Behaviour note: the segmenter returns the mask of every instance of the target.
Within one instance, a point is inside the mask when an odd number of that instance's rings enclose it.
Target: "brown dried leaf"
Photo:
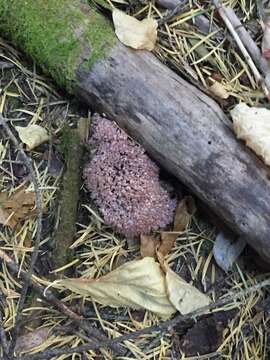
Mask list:
[[[180,232],[185,230],[189,223],[192,217],[196,211],[196,206],[194,200],[191,196],[187,196],[181,200],[177,206],[175,216],[174,222],[174,226],[173,230],[176,232]]]
[[[160,241],[158,237],[154,235],[141,235],[140,238],[140,251],[142,258],[147,257],[155,257],[156,255],[156,250],[158,246]]]
[[[162,232],[161,235],[161,243],[158,249],[158,253],[159,252],[161,256],[165,257],[171,250],[174,246],[177,238],[177,234],[170,232]]]
[[[22,220],[34,214],[35,212],[34,208],[35,206],[35,194],[32,192],[26,192],[25,187],[19,189],[9,196],[9,192],[4,192],[0,193],[0,224],[7,225],[13,228]]]
[[[16,344],[16,352],[20,353],[23,352],[28,352],[34,348],[35,348],[39,346],[44,342],[45,342],[48,337],[50,332],[50,328],[41,328],[34,331],[30,332],[18,337]]]
[[[159,255],[162,259],[169,253],[174,246],[177,238],[178,234],[174,233],[177,232],[184,231],[191,219],[196,210],[196,207],[193,199],[191,196],[187,196],[180,201],[177,206],[175,214],[173,232],[161,232],[161,240],[160,245],[158,249]]]

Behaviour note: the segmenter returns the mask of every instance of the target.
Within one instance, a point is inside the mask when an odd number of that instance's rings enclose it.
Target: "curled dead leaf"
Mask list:
[[[30,125],[23,127],[19,126],[15,126],[16,131],[17,131],[20,138],[23,143],[26,144],[26,149],[29,151],[43,143],[49,140],[49,135],[47,131],[47,130],[40,126],[35,124]]]
[[[160,241],[158,236],[152,235],[141,235],[140,238],[140,251],[142,258],[147,257],[155,257],[156,255],[156,250],[158,246]]]
[[[36,213],[35,208],[35,196],[34,192],[27,192],[24,186],[10,195],[8,191],[0,193],[0,223],[4,225],[8,225],[9,227],[14,228],[19,222]]]
[[[133,17],[126,14],[122,11],[114,8],[112,13],[113,21],[115,28],[115,32],[119,40],[125,45],[131,47],[135,49],[143,49],[151,51],[154,49],[157,37],[157,30],[158,24],[156,20],[149,18],[144,19],[140,21]]]
[[[184,231],[190,222],[191,218],[195,214],[196,210],[196,206],[193,197],[189,196],[186,196],[181,200],[177,206],[175,215],[174,224],[174,228],[173,230],[177,232]]]
[[[168,299],[166,289],[164,275],[158,263],[152,257],[146,257],[140,260],[131,261],[123,265],[106,275],[96,280],[90,279],[65,279],[59,281],[54,285],[66,288],[78,294],[90,297],[95,301],[104,305],[114,306],[112,307],[127,306],[136,309],[145,309],[153,312],[164,318],[168,318],[176,311]]]
[[[29,332],[23,335],[19,336],[16,342],[16,349],[15,347],[16,352],[20,353],[24,353],[28,352],[44,343],[48,337],[51,330],[50,328],[41,328],[34,331]]]
[[[178,235],[172,232],[162,232],[161,235],[161,241],[158,251],[162,257],[165,257],[171,250],[174,246]]]
[[[241,139],[245,141],[247,146],[253,150],[257,155],[261,156],[266,165],[270,166],[270,124],[269,120],[270,116],[270,110],[265,108],[249,107],[246,103],[241,103],[232,108],[231,114],[233,122],[233,127],[238,139]]]
[[[209,297],[201,292],[195,287],[189,284],[178,275],[174,272],[168,267],[166,267],[166,282],[168,297],[170,301],[180,313],[184,315],[196,310],[201,307],[209,305],[210,301]]]
[[[174,219],[173,232],[161,232],[160,246],[158,248],[159,256],[164,258],[171,250],[174,246],[178,235],[177,232],[184,231],[190,222],[192,217],[196,210],[194,199],[190,196],[185,196],[178,204],[176,210]]]
[[[209,88],[209,89],[213,94],[219,98],[223,99],[227,99],[230,95],[229,94],[225,88],[223,84],[217,81],[215,81]]]
[[[95,301],[102,304],[115,307],[124,306],[129,306],[135,309],[145,309],[153,312],[163,318],[168,318],[177,310],[184,314],[186,314],[197,309],[202,306],[209,304],[210,299],[194,287],[183,280],[166,265],[163,261],[159,264],[151,257],[142,258],[144,259],[131,261],[123,265],[106,275],[98,279],[68,279],[60,280],[52,284],[52,286],[68,289],[78,294],[90,297]]]

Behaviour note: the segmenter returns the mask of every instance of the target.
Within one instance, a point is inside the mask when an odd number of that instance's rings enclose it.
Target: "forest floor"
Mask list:
[[[90,200],[89,194],[82,181],[80,189],[74,240],[70,248],[72,252],[65,265],[55,269],[54,262],[55,235],[60,222],[61,206],[61,196],[65,163],[61,147],[61,135],[65,126],[74,127],[81,118],[91,119],[91,114],[89,110],[57,89],[31,61],[4,41],[0,39],[0,113],[7,119],[10,127],[37,124],[48,130],[51,139],[26,153],[32,161],[42,195],[42,230],[34,281],[44,287],[68,273],[74,277],[95,278],[105,274],[128,260],[140,258],[139,246],[129,247],[126,240],[106,226]],[[83,328],[50,303],[46,303],[36,291],[29,288],[20,319],[20,329],[15,350],[17,355],[44,354],[39,358],[56,359],[150,359],[231,359],[235,360],[266,359],[270,357],[270,341],[267,327],[270,311],[269,291],[265,288],[250,292],[239,299],[218,307],[211,313],[182,323],[158,333],[149,333],[123,342],[124,353],[119,355],[107,348],[86,351],[79,353],[50,356],[49,349],[73,348],[93,340]],[[186,8],[159,28],[157,45],[154,52],[161,60],[180,75],[209,93],[209,86],[217,80],[228,95],[226,99],[213,95],[226,113],[240,100],[252,106],[269,106],[261,89],[239,51],[228,39],[228,33],[217,13],[207,1],[199,2],[190,1]],[[175,272],[215,301],[225,296],[233,290],[247,289],[267,278],[267,273],[252,249],[247,248],[230,271],[226,273],[217,265],[213,256],[213,244],[219,229],[211,213],[195,198],[198,209],[186,229],[179,233],[174,247],[166,259]],[[16,226],[0,225],[0,250],[7,255],[18,265],[19,273],[10,270],[3,258],[0,262],[0,312],[1,318],[0,337],[2,341],[1,357],[12,339],[16,318],[16,311],[24,284],[19,274],[28,269],[38,227],[38,217],[32,212],[30,216],[20,216],[20,223]],[[88,298],[65,291],[54,291],[54,295],[71,310],[87,318],[92,326],[100,330],[107,338],[112,339],[163,322],[158,316],[148,311],[102,306]],[[29,170],[21,154],[16,149],[9,136],[0,127],[0,209],[6,206],[2,194],[8,192],[12,200],[8,210],[15,209],[14,202],[19,201],[14,195],[22,188],[25,195],[23,206],[31,205],[31,193],[34,189],[30,179]],[[256,42],[260,44],[262,33],[255,1],[241,0],[232,0],[225,2],[233,7]],[[117,6],[140,19],[150,14],[158,20],[168,13],[161,7],[132,0],[129,5],[121,4]],[[216,29],[205,35],[194,26],[194,18],[200,14],[204,15]],[[175,179],[170,179],[176,193],[180,190]],[[83,158],[87,159],[87,149],[85,145]],[[97,1],[96,6],[101,7],[101,2]]]

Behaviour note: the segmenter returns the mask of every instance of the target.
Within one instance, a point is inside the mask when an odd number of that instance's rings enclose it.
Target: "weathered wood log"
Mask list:
[[[144,146],[151,156],[186,185],[238,234],[246,237],[247,241],[270,263],[270,185],[268,168],[235,137],[231,129],[230,122],[215,102],[160,63],[152,54],[141,51],[136,52],[121,45],[114,37],[109,23],[85,5],[81,6],[80,0],[62,0],[58,2],[51,0],[22,0],[19,7],[16,0],[0,0],[0,30],[4,31],[5,35],[28,53],[62,85],[82,99],[92,108],[105,113],[116,121],[132,136]],[[32,14],[30,20],[28,10]]]

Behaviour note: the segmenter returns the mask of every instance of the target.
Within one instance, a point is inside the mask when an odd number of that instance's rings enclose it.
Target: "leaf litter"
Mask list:
[[[147,50],[151,51],[154,49],[157,37],[157,30],[158,24],[156,20],[150,18],[146,18],[140,21],[133,17],[128,15],[124,12],[115,8],[114,8],[112,13],[113,21],[115,28],[115,32],[119,40],[125,45],[137,50]]]
[[[27,151],[29,151],[33,149],[43,143],[49,140],[49,135],[46,129],[45,130],[42,126],[35,124],[29,124],[28,126],[24,127],[19,126],[15,126],[15,130],[16,129],[21,140],[26,146]]]
[[[254,80],[244,60],[233,46],[227,47],[226,41],[220,41],[215,31],[207,35],[193,27],[196,19],[203,12],[213,29],[219,22],[213,8],[202,2],[194,1],[189,7],[159,28],[156,46],[154,52],[160,59],[199,87],[207,89],[209,77],[221,83],[230,95],[229,99],[220,99],[220,104],[226,111],[241,100],[252,107],[260,105],[263,95],[259,85]],[[234,309],[235,313],[225,321],[214,320],[214,325],[204,317],[195,324],[191,324],[159,336],[148,334],[125,343],[127,358],[134,359],[177,359],[181,353],[194,359],[213,358],[251,359],[256,354],[257,358],[263,358],[270,351],[265,329],[268,314],[266,306],[258,307],[267,300],[267,291],[260,290],[242,298],[239,302],[219,307],[217,312],[224,315]],[[241,263],[225,276],[213,259],[213,248],[215,236],[215,229],[203,221],[199,212],[192,217],[184,230],[179,232],[165,259],[172,270],[215,301],[231,290],[245,288],[260,281],[266,274],[252,267],[254,258],[246,253],[244,267]],[[33,71],[25,67],[20,54],[2,41],[0,45],[5,63],[1,86],[8,85],[1,94],[0,105],[4,115],[16,126],[28,126],[32,120],[30,113],[40,114],[37,123],[55,134],[59,133],[64,122],[74,122],[82,116],[74,113],[66,100],[62,99],[48,82]],[[139,254],[126,249],[126,240],[120,237],[105,226],[95,208],[87,204],[83,189],[76,237],[72,246],[76,253],[76,276],[88,279],[101,277],[123,264],[138,258]],[[126,334],[160,322],[160,318],[151,312],[128,309],[119,309],[84,301],[84,296],[73,293],[62,292],[59,296],[66,305],[80,307],[84,315],[90,317],[95,325],[110,337]],[[49,338],[36,348],[26,352],[31,353],[67,345],[71,347],[88,342],[78,329],[67,332],[68,320],[41,301],[34,307],[30,300],[23,314],[29,330],[34,332],[43,327],[55,330]],[[50,216],[45,215],[45,229],[40,260],[40,277],[36,280],[48,284],[49,267],[44,265],[50,248],[52,220],[59,221],[57,207],[57,195],[60,184],[60,176],[51,176],[48,170],[49,161],[44,161],[43,150],[50,155],[50,144],[45,142],[38,148],[34,148],[30,153],[38,173],[38,177],[42,185],[42,194]],[[36,218],[32,217],[23,222],[21,228],[13,230],[6,226],[2,226],[0,248],[8,252],[22,268],[27,268],[32,248],[23,241],[25,232],[36,232]],[[1,303],[4,330],[8,336],[14,325],[14,315],[21,288],[17,277],[12,275],[2,261],[0,267]],[[9,191],[27,178],[27,173],[18,171],[23,165],[16,159],[15,152],[7,138],[1,132],[0,159],[0,180],[1,192]],[[137,3],[130,8],[130,15],[139,20],[149,17],[162,19],[166,11],[157,5]],[[252,23],[256,10],[254,4],[246,1],[229,2],[241,17],[245,25],[252,31]],[[114,359],[114,355],[109,350],[101,350],[101,354],[95,351],[87,351],[87,359]],[[219,336],[213,337],[211,345],[206,346],[213,332],[218,331]],[[22,107],[31,113],[20,111]],[[224,34],[228,31],[219,27]],[[202,333],[210,336],[203,337]]]
[[[13,229],[17,226],[19,222],[26,219],[35,214],[35,195],[33,191],[27,192],[25,186],[16,190],[11,194],[7,191],[0,193],[0,224],[7,225]]]

